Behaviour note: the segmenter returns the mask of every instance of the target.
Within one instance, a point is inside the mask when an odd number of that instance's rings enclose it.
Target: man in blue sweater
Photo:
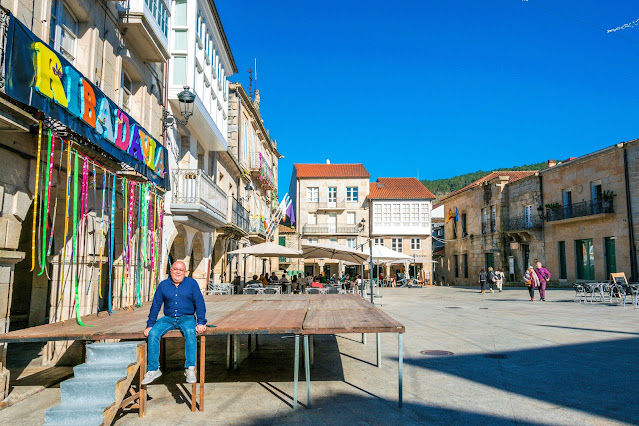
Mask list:
[[[185,374],[187,383],[196,383],[196,354],[197,350],[196,333],[203,333],[206,329],[206,306],[200,288],[194,279],[186,276],[186,267],[184,262],[176,261],[172,266],[169,278],[161,282],[157,288],[155,293],[144,333],[148,338],[148,359],[147,372],[142,382],[145,385],[150,383],[162,375],[159,369],[159,362],[160,340],[168,331],[176,329],[180,330],[185,339]],[[164,316],[156,320],[162,304],[164,304]]]

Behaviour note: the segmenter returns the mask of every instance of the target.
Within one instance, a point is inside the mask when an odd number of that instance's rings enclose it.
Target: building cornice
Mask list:
[[[219,15],[215,4],[214,0],[208,0],[216,25],[220,33],[221,38],[229,57],[229,60],[232,66],[233,73],[239,73],[229,44]]]

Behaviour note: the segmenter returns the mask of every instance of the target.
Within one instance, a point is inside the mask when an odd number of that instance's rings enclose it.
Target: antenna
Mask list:
[[[246,71],[249,73],[249,86],[248,91],[249,97],[253,98],[253,92],[252,94],[253,86],[253,70],[252,68],[248,68],[250,69]]]

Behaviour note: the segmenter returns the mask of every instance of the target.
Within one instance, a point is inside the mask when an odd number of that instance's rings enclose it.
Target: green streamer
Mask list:
[[[45,181],[43,189],[44,197],[43,205],[48,207],[49,199],[49,190],[48,192],[50,177],[51,156],[52,142],[52,135],[50,129],[48,132],[48,150],[45,174]],[[44,216],[41,220],[42,229],[41,246],[40,271],[36,276],[41,276],[45,270],[47,233],[48,215],[48,211],[44,211]]]

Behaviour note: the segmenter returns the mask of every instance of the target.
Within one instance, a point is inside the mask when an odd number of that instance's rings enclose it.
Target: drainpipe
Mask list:
[[[629,232],[630,255],[631,273],[630,281],[637,281],[637,268],[638,270],[635,248],[635,241],[633,224],[632,203],[631,205],[630,186],[627,152],[626,144],[624,144],[624,163],[625,185],[627,212]]]
[[[545,250],[545,216],[542,216],[541,221],[541,247],[543,256],[544,264],[546,263]],[[540,196],[540,202],[543,210],[544,204],[543,181],[544,180],[540,172],[539,176]]]

